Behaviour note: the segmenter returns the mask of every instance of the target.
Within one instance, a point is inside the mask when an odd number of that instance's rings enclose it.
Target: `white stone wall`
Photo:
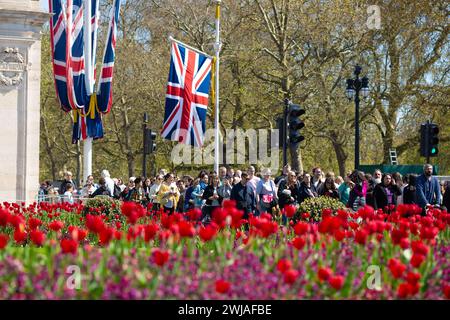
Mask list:
[[[24,201],[28,203],[34,201],[39,185],[39,143],[40,109],[40,69],[41,55],[40,32],[42,26],[50,16],[40,11],[38,1],[0,0],[0,201]]]

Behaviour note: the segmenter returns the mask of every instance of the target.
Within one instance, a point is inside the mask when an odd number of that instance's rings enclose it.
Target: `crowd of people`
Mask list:
[[[152,208],[158,210],[162,209],[170,214],[174,212],[186,212],[193,208],[199,208],[202,213],[201,218],[202,222],[208,222],[214,209],[221,206],[224,200],[230,199],[235,201],[237,208],[244,211],[244,218],[251,214],[258,215],[264,212],[272,213],[276,207],[282,213],[287,205],[298,206],[307,199],[321,196],[334,198],[355,211],[366,205],[389,212],[400,204],[416,204],[425,210],[429,206],[443,206],[450,209],[450,182],[441,183],[432,175],[433,166],[426,164],[422,175],[411,174],[403,176],[399,173],[386,173],[376,170],[373,175],[356,170],[348,173],[345,177],[337,176],[332,172],[323,172],[320,167],[313,168],[311,172],[300,173],[293,171],[289,165],[284,167],[280,176],[273,178],[270,168],[257,173],[253,166],[248,167],[246,171],[236,170],[230,167],[220,167],[218,173],[202,170],[196,178],[188,175],[178,176],[163,169],[154,177],[131,177],[126,185],[122,179],[112,178],[107,170],[103,170],[97,184],[92,175],[88,176],[85,185],[79,188],[73,180],[71,172],[66,172],[64,180],[57,191],[49,181],[42,183],[39,193],[41,200],[54,197],[73,203],[78,198],[93,198],[99,196],[113,197],[125,201],[134,201],[146,206],[151,203]],[[286,222],[284,215],[282,220]]]

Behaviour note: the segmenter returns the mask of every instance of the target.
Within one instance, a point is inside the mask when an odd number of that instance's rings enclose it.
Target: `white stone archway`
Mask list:
[[[48,21],[50,15],[42,11],[38,0],[0,0],[0,201],[24,201],[28,203],[34,201],[39,187],[39,143],[40,121],[40,100],[41,30],[44,23]]]

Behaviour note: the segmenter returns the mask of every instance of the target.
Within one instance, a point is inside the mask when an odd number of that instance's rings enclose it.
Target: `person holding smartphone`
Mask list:
[[[165,212],[166,212],[170,215],[174,213],[175,209],[177,206],[180,195],[178,189],[174,183],[174,178],[173,174],[169,173],[164,176],[164,181],[161,186],[159,191],[158,198],[160,204],[163,208]]]

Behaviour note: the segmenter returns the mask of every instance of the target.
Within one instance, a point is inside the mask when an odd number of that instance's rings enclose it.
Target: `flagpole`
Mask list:
[[[214,45],[216,60],[215,73],[216,71],[215,78],[215,152],[214,171],[218,174],[219,172],[220,150],[220,144],[219,137],[220,139],[219,130],[219,55],[221,47],[220,36],[220,6],[221,0],[216,0],[216,7],[215,24],[216,28],[215,32],[216,40]]]
[[[185,43],[176,39],[171,36],[169,36],[168,40],[179,44],[195,52],[207,57],[208,58],[213,59],[213,57],[212,56],[193,47],[188,45]]]
[[[85,9],[84,14],[84,39],[85,57],[86,77],[85,75],[86,83],[86,87],[88,96],[93,95],[93,89],[92,68],[94,67],[92,64],[92,40],[91,42],[92,34],[92,27],[91,23],[92,11],[91,0],[84,0],[84,5]],[[87,181],[87,176],[92,174],[92,146],[93,138],[88,136],[83,143],[83,175],[84,181]]]

